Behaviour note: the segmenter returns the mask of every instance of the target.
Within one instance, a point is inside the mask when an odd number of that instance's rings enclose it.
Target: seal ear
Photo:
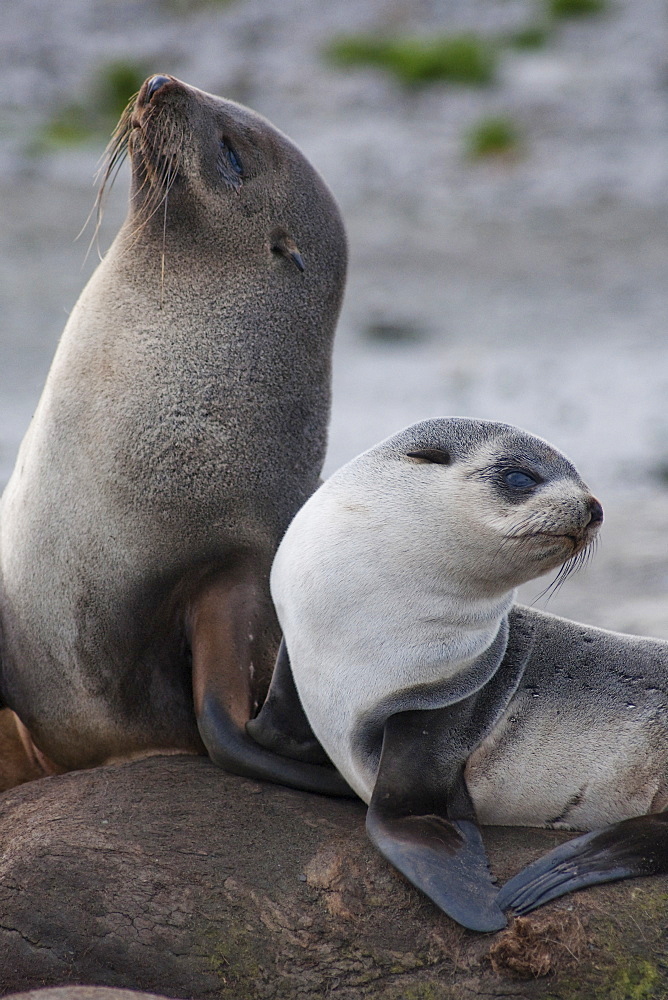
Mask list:
[[[305,272],[305,266],[299,250],[295,242],[285,230],[279,229],[274,231],[271,238],[271,248],[273,252],[278,253],[294,263],[300,272]]]

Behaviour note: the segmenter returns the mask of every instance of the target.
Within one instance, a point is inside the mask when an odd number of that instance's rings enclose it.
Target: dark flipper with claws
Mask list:
[[[576,838],[553,850],[527,867],[503,886],[498,897],[498,903],[504,910],[511,909],[518,914],[523,915],[558,897],[588,886],[633,877],[668,873],[668,812],[636,817]]]
[[[442,758],[439,754],[439,735],[443,733],[443,710],[400,712],[386,722],[380,766],[366,821],[368,836],[383,855],[438,906],[462,925],[476,931],[496,931],[506,926],[506,918],[496,903],[497,890],[493,885],[481,837],[463,775],[463,763],[454,766],[446,784]]]

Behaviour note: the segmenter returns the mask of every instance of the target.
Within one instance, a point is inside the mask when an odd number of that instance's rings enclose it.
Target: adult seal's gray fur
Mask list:
[[[15,711],[45,771],[87,767],[134,755],[164,751],[208,752],[215,761],[262,774],[265,763],[276,780],[320,783],[319,773],[279,759],[277,764],[242,731],[267,687],[280,636],[267,585],[271,560],[290,519],[316,487],[325,451],[330,401],[331,345],[345,281],[346,245],[342,220],[329,190],[298,149],[272,125],[249,109],[195,89],[167,75],[148,79],[121,120],[111,150],[107,180],[127,151],[133,171],[129,218],[73,309],[1,506],[0,517],[1,707]],[[326,770],[323,790],[334,790],[340,780]]]
[[[296,516],[280,547],[272,571],[272,591],[288,648],[265,708],[249,728],[263,744],[280,748],[289,668],[313,732],[348,783],[368,803],[367,828],[373,842],[389,860],[451,916],[472,929],[493,931],[505,925],[504,909],[525,913],[547,900],[584,885],[620,877],[668,870],[668,816],[656,814],[668,805],[668,643],[602,631],[515,605],[515,587],[577,557],[594,540],[603,511],[570,462],[545,442],[509,425],[464,419],[440,419],[417,424],[358,457],[327,481]],[[492,882],[477,822],[589,830],[616,824],[572,841],[519,874],[499,892]]]

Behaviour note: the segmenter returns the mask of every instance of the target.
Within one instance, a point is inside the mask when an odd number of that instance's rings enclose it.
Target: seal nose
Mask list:
[[[590,519],[587,526],[590,526],[602,523],[604,518],[603,510],[602,506],[598,500],[592,497],[589,502]]]
[[[146,100],[148,101],[152,98],[154,94],[166,84],[170,82],[170,78],[162,75],[156,75],[149,80],[148,82],[146,94]]]

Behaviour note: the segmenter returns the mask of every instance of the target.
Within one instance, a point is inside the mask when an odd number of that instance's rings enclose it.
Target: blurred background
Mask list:
[[[335,353],[334,401],[327,472],[405,424],[434,415],[470,415],[516,423],[550,441],[571,456],[607,511],[595,560],[539,607],[618,630],[668,637],[668,37],[665,0],[222,0],[15,0],[2,6],[0,56],[5,80],[0,97],[0,486],[7,480],[69,310],[98,259],[95,248],[86,257],[92,226],[77,241],[94,201],[96,167],[116,118],[145,76],[161,72],[250,105],[291,136],[322,173],[338,200],[348,227],[351,255],[348,287]],[[127,167],[108,200],[98,245],[105,250],[125,215]],[[528,603],[544,588],[538,581],[522,591]]]

